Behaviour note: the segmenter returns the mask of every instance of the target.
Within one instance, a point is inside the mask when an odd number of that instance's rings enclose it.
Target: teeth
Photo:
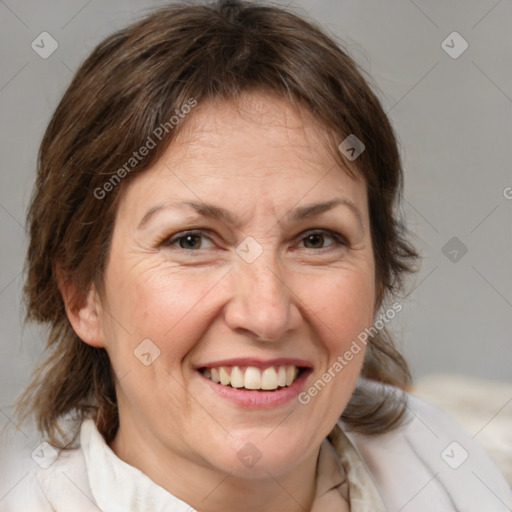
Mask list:
[[[209,378],[216,383],[218,383],[220,382],[220,378],[219,369],[215,368],[211,368],[211,375]],[[206,374],[205,376],[207,376]]]
[[[288,366],[286,372],[286,385],[288,386],[292,384],[297,374],[297,368],[294,366]]]
[[[286,386],[286,369],[284,366],[280,366],[278,371],[277,378],[277,382],[278,386],[282,387]]]
[[[231,381],[230,382],[230,377],[228,373],[226,371],[225,367],[220,367],[219,370],[220,379],[220,383],[223,385],[229,385]]]
[[[250,366],[245,368],[236,366],[231,367],[205,368],[202,375],[217,383],[235,388],[243,388],[251,390],[275,390],[279,387],[290,386],[298,376],[299,370],[295,365],[282,365],[277,367],[272,366],[262,369]]]
[[[231,385],[231,386],[235,388],[239,388],[244,387],[244,376],[242,372],[239,368],[239,367],[236,366],[232,368],[230,377]]]
[[[272,390],[277,389],[278,386],[277,373],[274,367],[271,367],[264,370],[261,375],[261,389],[268,390]]]
[[[244,385],[245,389],[261,389],[261,385],[262,377],[260,372],[257,368],[253,367],[248,367],[245,372]]]

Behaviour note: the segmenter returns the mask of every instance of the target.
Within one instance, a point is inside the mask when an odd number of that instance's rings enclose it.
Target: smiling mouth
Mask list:
[[[261,368],[251,366],[230,366],[206,367],[199,369],[202,375],[207,378],[220,385],[239,389],[268,391],[272,391],[291,386],[306,369],[295,365],[280,365]]]

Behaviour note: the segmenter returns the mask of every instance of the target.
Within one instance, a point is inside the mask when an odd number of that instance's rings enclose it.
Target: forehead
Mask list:
[[[239,206],[254,204],[274,208],[282,204],[299,203],[302,197],[309,202],[339,196],[350,197],[366,210],[366,188],[363,180],[353,168],[355,177],[349,174],[335,154],[335,138],[306,109],[297,107],[277,96],[252,93],[244,96],[236,102],[221,99],[200,103],[182,123],[176,137],[158,162],[132,180],[124,194],[130,204],[158,202],[184,197],[193,197],[197,200],[221,199]]]
[[[212,154],[225,153],[225,159],[229,158],[228,151],[243,161],[254,162],[265,161],[264,169],[274,162],[278,165],[289,158],[293,158],[292,162],[302,161],[305,166],[315,166],[335,163],[333,139],[334,135],[317,121],[313,115],[303,107],[295,105],[277,95],[254,92],[245,94],[237,101],[221,99],[201,103],[186,120],[173,143],[174,153],[185,156],[193,151],[195,157],[209,159]],[[271,153],[259,151],[263,148]]]

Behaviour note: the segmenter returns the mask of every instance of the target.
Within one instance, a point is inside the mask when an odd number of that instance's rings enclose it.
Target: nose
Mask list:
[[[249,336],[258,341],[271,342],[279,341],[288,333],[299,326],[301,319],[297,296],[293,289],[293,283],[287,282],[286,274],[279,264],[262,256],[252,263],[239,262],[231,277],[232,294],[231,299],[225,307],[224,316],[226,324],[233,330]]]

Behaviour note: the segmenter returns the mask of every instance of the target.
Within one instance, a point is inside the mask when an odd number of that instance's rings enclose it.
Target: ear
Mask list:
[[[92,285],[86,294],[80,293],[71,279],[65,277],[63,271],[57,270],[59,287],[64,303],[67,316],[70,323],[74,330],[81,340],[90,345],[96,347],[105,347],[103,331],[102,326],[101,303],[99,295],[94,285]]]

